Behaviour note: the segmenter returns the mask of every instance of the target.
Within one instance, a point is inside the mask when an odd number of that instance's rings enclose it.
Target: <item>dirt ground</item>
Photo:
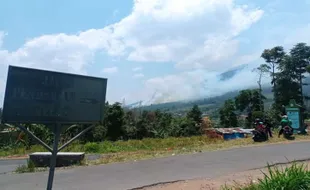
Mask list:
[[[158,185],[147,187],[141,188],[138,190],[220,190],[225,184],[229,186],[231,185],[240,184],[256,183],[258,178],[262,178],[263,177],[263,173],[261,172],[267,172],[267,168],[263,168],[261,169],[251,170],[238,173],[236,173],[212,179],[197,179],[177,182]],[[277,167],[284,168],[292,164],[287,164],[285,165],[279,165],[275,167]],[[309,170],[310,162],[301,162],[309,167],[308,168]]]

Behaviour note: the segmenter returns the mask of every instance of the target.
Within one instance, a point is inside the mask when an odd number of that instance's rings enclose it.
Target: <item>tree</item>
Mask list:
[[[155,119],[152,124],[153,125],[152,130],[153,136],[156,138],[165,138],[169,136],[170,136],[172,130],[171,125],[173,117],[172,116],[170,113],[163,113],[158,110],[155,113],[156,118]]]
[[[137,138],[138,132],[137,124],[136,119],[136,113],[132,110],[128,110],[125,114],[125,119],[124,117],[125,123],[123,127],[123,128],[125,132],[125,138],[128,139],[133,139]]]
[[[107,132],[107,136],[110,140],[114,141],[117,140],[124,135],[123,126],[125,124],[124,117],[124,111],[122,108],[120,103],[116,102],[107,108],[105,112],[105,125],[106,125],[108,130]]]
[[[262,78],[264,75],[265,74],[270,72],[271,67],[269,65],[265,64],[261,64],[258,68],[254,69],[253,72],[257,72],[259,76],[257,83],[258,83],[259,89],[259,95],[260,97],[259,98],[261,103],[260,107],[261,106],[260,110],[264,111],[264,105],[262,101],[263,97],[262,92]]]
[[[253,116],[253,112],[258,112],[256,111],[263,112],[264,110],[264,101],[266,98],[267,97],[263,96],[259,89],[248,89],[247,90],[243,90],[239,92],[239,95],[235,97],[235,101],[236,109],[237,109],[242,112],[244,112],[247,108],[247,121],[246,126],[250,127],[255,116]]]
[[[306,70],[309,74],[310,72],[310,66],[309,64],[306,68]]]
[[[270,69],[270,74],[272,79],[271,84],[273,85],[273,89],[274,88],[276,84],[275,83],[276,78],[275,73],[276,75],[276,69],[277,69],[279,64],[282,60],[286,53],[285,52],[283,47],[281,46],[277,46],[271,49],[265,49],[261,55],[262,58],[264,58]]]
[[[187,117],[188,119],[192,119],[196,124],[200,125],[202,121],[202,113],[198,106],[199,105],[194,105],[191,110],[187,113]]]
[[[178,117],[180,118],[175,118],[172,124],[174,127],[174,133],[178,134],[180,136],[186,136],[197,135],[197,130],[195,123],[196,122],[191,119],[189,119],[185,117]]]
[[[238,122],[237,115],[235,113],[236,109],[234,101],[230,99],[229,99],[225,101],[224,105],[220,110],[219,112],[220,116],[220,123],[222,127],[227,128],[232,127],[236,127],[238,126]]]
[[[91,132],[92,136],[92,141],[99,142],[103,141],[106,138],[108,129],[107,128],[106,126],[102,125],[98,125],[94,127]]]
[[[0,123],[1,125],[2,117],[2,108],[0,108]]]
[[[300,96],[304,97],[303,96],[303,85],[308,85],[302,82],[305,77],[304,75],[307,71],[307,66],[309,65],[310,61],[310,46],[307,46],[306,43],[297,43],[290,51],[290,55],[293,67],[291,68],[292,70],[291,71],[296,74],[296,79],[299,84],[300,92],[299,90]],[[304,104],[303,99],[303,97],[299,102],[301,106],[302,105]]]
[[[187,113],[186,118],[188,121],[188,127],[187,127],[184,129],[186,134],[189,135],[197,135],[201,134],[202,130],[201,132],[202,114],[202,113],[198,106],[199,105],[194,105],[191,110]]]
[[[266,100],[266,97],[262,94],[261,90],[257,89],[255,89],[251,91],[252,93],[251,100],[251,104],[252,108],[250,108],[254,111],[257,111],[264,112],[264,100]]]
[[[148,112],[144,110],[141,115],[141,117],[139,117],[136,123],[137,131],[137,138],[140,139],[145,138],[143,137],[148,137],[150,136],[148,128],[149,124],[148,119]]]
[[[310,66],[309,68],[310,60],[310,46],[307,46],[306,43],[298,43],[286,54],[282,46],[277,46],[271,49],[265,49],[260,57],[264,58],[267,64],[270,68],[269,70],[271,74],[272,78],[273,89],[274,95],[274,107],[279,113],[282,106],[288,104],[290,99],[295,99],[298,104],[304,107],[304,101],[303,86],[308,84],[303,83],[304,75],[307,71],[310,71]]]
[[[245,89],[247,90],[242,90],[240,91],[238,96],[235,97],[235,101],[236,109],[237,109],[242,112],[246,109],[248,110],[255,111],[263,111],[263,106],[262,108],[263,102],[264,99],[265,101],[266,97],[261,94],[260,91],[261,90],[253,89]]]
[[[295,99],[298,103],[302,102],[302,97],[300,93],[299,94],[300,88],[299,83],[297,80],[297,76],[295,71],[294,73],[294,68],[295,66],[291,56],[290,55],[286,55],[284,59],[282,61],[279,66],[279,71],[276,75],[276,86],[274,90],[275,102],[275,107],[278,111],[279,110],[281,109],[282,105],[286,105],[289,103],[290,99]]]

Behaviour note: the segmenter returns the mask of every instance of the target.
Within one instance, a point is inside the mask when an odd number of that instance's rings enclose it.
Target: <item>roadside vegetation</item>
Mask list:
[[[253,181],[249,184],[236,184],[231,187],[226,186],[222,187],[222,190],[310,190],[310,172],[307,165],[302,164],[298,163],[294,163],[290,166],[285,168],[275,167],[268,166],[268,173],[263,173],[264,177],[257,180],[257,182],[253,182]]]
[[[262,145],[272,143],[288,143],[291,141],[284,138],[270,138],[269,141],[261,143],[256,143],[250,138],[245,138],[226,141],[222,139],[216,139],[205,136],[195,136],[191,137],[181,137],[177,138],[171,137],[163,139],[150,138],[141,140],[118,141],[114,142],[109,141],[99,142],[89,142],[84,144],[79,142],[75,142],[63,151],[78,152],[85,152],[88,154],[99,154],[103,156],[95,161],[90,161],[86,160],[84,165],[87,164],[103,164],[108,163],[130,161],[176,155],[181,154],[188,154],[207,151],[213,151],[240,147]],[[28,151],[23,147],[16,148],[4,151],[0,151],[0,158],[12,158],[22,156],[27,156],[27,154],[34,152],[42,152],[46,151],[41,145],[34,145]],[[310,140],[310,136],[296,136],[296,140],[300,141],[305,140]]]
[[[27,159],[27,164],[25,165],[21,165],[16,168],[15,172],[18,173],[32,173],[36,171],[36,169],[35,165],[32,161],[28,160]]]

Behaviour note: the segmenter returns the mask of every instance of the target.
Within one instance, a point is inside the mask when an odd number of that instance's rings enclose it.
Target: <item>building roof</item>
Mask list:
[[[219,133],[224,134],[240,133],[247,133],[247,134],[252,132],[253,130],[254,129],[250,129],[236,128],[213,128],[210,130],[214,130]]]

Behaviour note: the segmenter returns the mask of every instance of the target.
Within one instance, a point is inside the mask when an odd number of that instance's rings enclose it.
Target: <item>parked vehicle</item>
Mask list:
[[[283,134],[285,138],[290,138],[293,134],[293,129],[291,127],[287,126],[286,126],[284,127],[283,128]]]
[[[255,128],[252,133],[253,133],[253,135],[252,139],[256,142],[261,142],[266,141],[268,140],[268,136],[267,132],[266,127],[262,122],[257,122],[259,123],[255,123]]]

